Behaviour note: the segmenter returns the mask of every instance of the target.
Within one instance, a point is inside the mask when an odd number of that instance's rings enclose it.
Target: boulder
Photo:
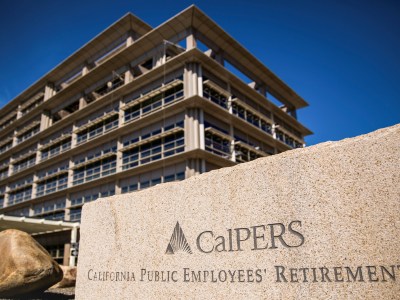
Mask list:
[[[77,269],[76,267],[64,266],[60,266],[63,272],[63,276],[62,280],[50,288],[61,288],[74,287],[76,283]]]
[[[39,291],[43,291],[61,280],[63,276],[63,272],[59,266],[42,246],[28,234],[18,230],[11,229],[0,232],[0,251],[1,255],[0,264],[0,297],[11,297],[19,295],[30,294]]]

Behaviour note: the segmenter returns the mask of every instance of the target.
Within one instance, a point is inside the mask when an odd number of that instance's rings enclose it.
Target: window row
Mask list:
[[[117,146],[112,146],[98,151],[94,153],[89,154],[86,156],[81,158],[74,161],[75,165],[81,164],[87,162],[89,162],[94,159],[99,158],[103,156],[112,154],[117,152]]]
[[[79,168],[74,171],[73,178],[73,185],[77,185],[86,182],[94,180],[98,178],[110,175],[116,173],[116,155],[109,157],[94,162]]]
[[[292,148],[302,148],[303,146],[302,144],[294,139],[288,135],[284,134],[282,131],[278,130],[276,130],[276,138],[286,144]]]
[[[12,205],[25,201],[30,200],[32,196],[32,186],[29,186],[14,192],[9,193],[8,205]]]
[[[33,154],[33,155],[29,157],[24,159],[13,165],[13,172],[14,174],[23,170],[36,164],[36,154]]]
[[[265,111],[265,113],[259,112],[245,104],[240,100],[234,96],[232,96],[232,113],[240,118],[262,130],[267,133],[271,135],[273,134],[272,129],[272,122],[268,122],[268,120],[271,116],[269,112]],[[229,109],[228,97],[224,94],[216,89],[212,89],[205,81],[203,93],[203,97],[217,104],[225,109]],[[281,132],[277,132],[276,138],[281,141],[294,148],[302,147],[302,143],[285,134]],[[301,139],[302,137],[300,133],[284,122],[277,118],[276,119],[276,123],[282,125],[284,128],[300,138]],[[265,115],[265,118],[262,116]]]
[[[40,129],[40,125],[38,125],[36,126],[22,134],[17,137],[17,144],[18,144],[30,138],[38,133],[39,133]]]
[[[71,147],[71,138],[68,138],[68,139],[61,141],[41,151],[41,159],[42,161],[48,159],[66,151],[70,149]]]
[[[264,131],[265,132],[271,135],[272,135],[272,127],[271,123],[268,122],[261,118],[256,114],[246,109],[242,106],[236,103],[232,103],[232,113],[240,118]]]
[[[59,191],[67,188],[68,180],[68,173],[65,173],[51,178],[42,182],[38,183],[37,187],[36,196],[38,197]]]
[[[109,118],[90,127],[82,131],[77,134],[77,144],[79,144],[85,142],[105,133],[117,127],[118,127],[119,119],[119,115],[117,114],[118,115],[114,115]]]
[[[161,183],[171,182],[176,181],[180,181],[185,179],[185,175],[183,171],[178,173],[169,175],[162,177],[154,178],[150,180],[145,180],[138,182],[128,184],[121,187],[121,192],[122,194],[139,190],[142,190]]]
[[[12,140],[11,141],[1,146],[0,147],[0,154],[7,151],[7,150],[11,148],[13,143]]]
[[[143,144],[123,152],[122,161],[122,169],[124,170],[133,168],[139,165],[147,163],[167,157],[184,151],[184,135],[183,131],[182,131]]]
[[[57,202],[52,201],[50,202],[46,202],[42,204],[35,205],[34,210],[34,215],[45,214],[50,213],[61,210],[65,208],[65,200],[60,200],[62,201],[55,201]]]
[[[183,84],[179,84],[179,85],[171,88],[165,91],[158,94],[157,95],[137,104],[132,106],[125,110],[124,118],[124,122],[130,122],[142,116],[162,107],[172,103],[178,100],[183,98],[184,95],[183,90]]]

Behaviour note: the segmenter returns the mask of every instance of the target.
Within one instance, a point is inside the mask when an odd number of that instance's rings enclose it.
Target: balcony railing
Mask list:
[[[179,153],[184,151],[184,136],[182,128],[174,128],[174,129],[156,136],[149,138],[130,145],[122,149],[123,153],[122,164],[122,169],[124,170],[132,168]]]
[[[86,142],[115,128],[118,127],[119,122],[118,111],[112,111],[112,112],[101,117],[89,123],[82,126],[75,131],[78,135],[77,136],[77,144],[82,144],[80,143]]]
[[[182,80],[177,79],[169,83],[142,96],[132,100],[126,103],[121,109],[125,110],[124,121],[126,123],[132,121],[140,117],[158,109],[162,107],[170,104],[183,98],[183,85]]]

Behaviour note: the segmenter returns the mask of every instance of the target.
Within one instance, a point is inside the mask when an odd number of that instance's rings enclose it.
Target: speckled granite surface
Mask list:
[[[330,142],[261,159],[248,163],[207,173],[178,183],[164,184],[139,192],[102,199],[84,206],[82,223],[76,299],[359,299],[400,299],[400,126],[396,125],[365,135],[337,142]]]

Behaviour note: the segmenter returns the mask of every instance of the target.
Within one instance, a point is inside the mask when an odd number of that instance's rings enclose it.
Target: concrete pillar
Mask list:
[[[190,29],[190,31],[187,37],[186,38],[186,49],[187,51],[197,47],[197,43],[193,29]]]
[[[39,142],[37,147],[36,156],[35,165],[39,164],[41,160],[41,152],[42,151],[38,150],[41,146],[41,143]]]
[[[193,129],[193,125],[192,110],[193,109],[190,108],[186,109],[184,121],[184,129],[185,135],[184,133],[185,141],[185,151],[188,151],[192,149]]]
[[[10,191],[9,185],[6,185],[4,193],[4,200],[3,207],[4,207],[8,206],[9,194],[9,189]],[[11,173],[11,169],[10,167],[9,174],[11,174],[10,171]]]
[[[119,137],[117,141],[117,149],[116,166],[116,171],[117,173],[122,171],[122,152],[120,151],[119,150],[123,148],[123,145],[121,137]]]
[[[275,114],[271,113],[271,122],[272,120],[271,129],[271,133],[274,139],[276,139],[275,123],[274,119],[274,115]]]
[[[185,65],[184,76],[184,90],[185,98],[190,97],[194,95],[198,95],[202,96],[203,95],[202,84],[202,78],[201,76],[199,79],[199,73],[202,77],[202,71],[200,65],[196,63],[189,63]]]
[[[70,255],[70,251],[71,247],[70,243],[66,243],[65,245],[64,243],[64,253],[63,264],[64,266],[68,266],[69,265]]]
[[[205,159],[201,159],[201,173],[205,173],[206,171],[206,163]]]
[[[36,198],[37,192],[37,185],[36,180],[38,180],[38,177],[36,171],[33,176],[33,180],[32,189],[31,198],[33,198],[31,199]]]
[[[10,165],[9,172],[9,176],[11,176],[14,172],[14,160],[13,156],[11,156],[9,162],[9,167]]]
[[[69,207],[71,206],[71,198],[70,193],[68,193],[66,194],[66,198],[65,202],[66,200],[65,206],[66,208],[64,210],[65,216],[65,220],[70,220],[70,214],[69,216],[70,211]]]
[[[199,109],[199,134],[200,146],[199,144],[200,149],[205,150],[205,136],[204,119],[204,113],[203,109]]]
[[[128,70],[125,72],[124,77],[124,84],[126,84],[132,81],[133,81],[134,76],[133,75],[132,71],[131,71],[129,66],[128,65]]]
[[[80,109],[84,108],[87,104],[87,102],[84,96],[82,96],[79,100],[79,109]]]
[[[17,131],[15,128],[13,136],[12,147],[16,146],[18,141],[17,135]]]
[[[28,216],[33,217],[34,217],[34,211],[32,203],[29,207],[29,211]]]
[[[72,148],[76,147],[77,141],[77,133],[76,135],[75,131],[77,128],[76,123],[74,123],[72,127],[71,145],[71,149]]]
[[[55,96],[55,90],[54,85],[53,83],[49,83],[45,86],[44,101],[46,101],[52,97],[54,94]]]
[[[22,117],[21,106],[22,105],[18,105],[17,112],[17,119],[21,118]]]
[[[121,181],[119,180],[117,180],[115,186],[115,194],[117,195],[121,194]]]
[[[128,36],[126,42],[126,46],[129,46],[133,44],[135,40],[139,37],[137,33],[135,31],[131,30],[128,32]]]
[[[198,88],[198,95],[201,97],[203,97],[203,75],[202,66],[201,64],[197,64],[197,74],[198,82],[197,81]]]
[[[119,104],[119,112],[118,110],[119,116],[119,121],[118,126],[119,128],[123,126],[124,124],[124,110],[121,109],[124,105],[125,104],[122,97],[121,99],[120,97]]]
[[[71,231],[71,244],[70,255],[69,266],[76,266],[76,256],[72,255],[74,253],[72,253],[75,249],[77,252],[78,248],[77,239],[78,229],[77,227],[73,227]]]
[[[200,138],[199,129],[199,109],[193,109],[193,138],[194,136],[193,143],[193,148],[195,149],[199,148],[199,142]]]
[[[234,132],[234,128],[232,124],[230,124],[230,127],[229,134],[231,137],[232,138],[230,146],[231,150],[231,161],[236,162],[236,156],[235,145]]]
[[[153,67],[161,66],[161,65],[165,63],[166,57],[166,45],[163,45],[163,47],[157,49],[155,55],[153,57]]]
[[[40,127],[40,131],[42,131],[50,127],[51,123],[51,115],[50,111],[44,110],[46,111],[42,111],[41,118]]]
[[[89,71],[89,68],[86,64],[82,69],[82,76],[86,75]]]
[[[202,164],[200,159],[189,159],[185,161],[187,162],[186,163],[185,178],[187,178],[201,174],[200,173],[201,168],[201,164]]]
[[[230,114],[233,114],[232,99],[233,99],[231,89],[231,85],[229,81],[227,84],[227,90],[229,94],[228,101],[228,109]]]
[[[193,149],[205,149],[204,130],[204,115],[202,118],[202,110],[195,108],[188,108],[186,112],[184,123],[185,135],[185,152]]]
[[[73,171],[72,166],[73,168],[74,164],[72,157],[70,157],[69,162],[68,176],[67,187],[72,187],[73,185]]]

